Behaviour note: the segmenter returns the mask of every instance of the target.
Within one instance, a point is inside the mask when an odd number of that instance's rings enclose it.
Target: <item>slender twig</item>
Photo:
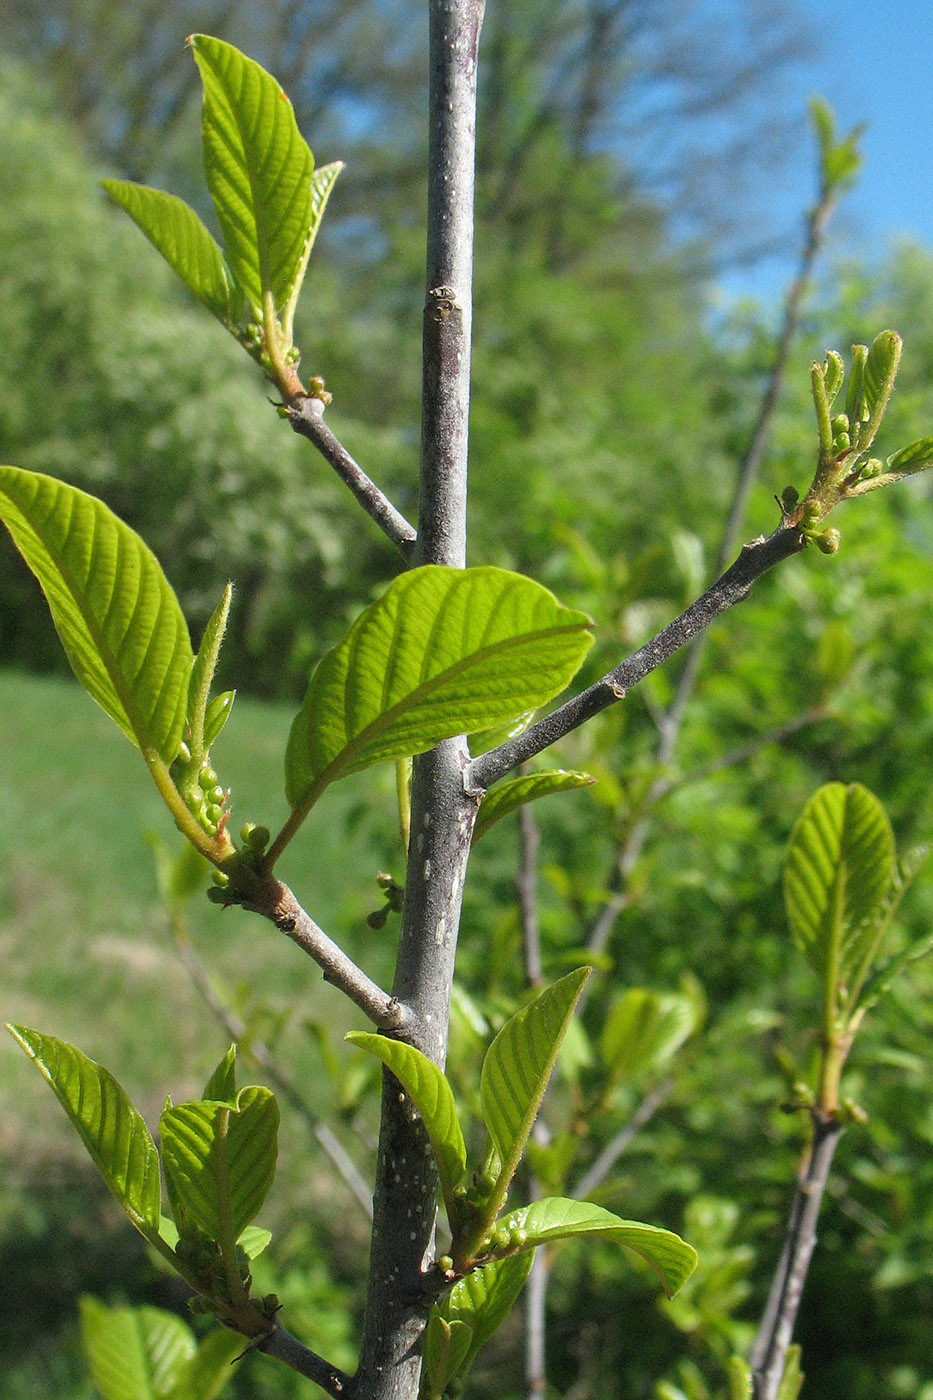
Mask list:
[[[325,404],[321,398],[308,396],[296,400],[287,406],[288,416],[294,431],[310,440],[351,491],[360,505],[405,557],[410,560],[416,541],[416,531],[361,468],[324,421]]]
[[[276,1325],[270,1334],[255,1344],[255,1349],[282,1362],[296,1372],[310,1379],[335,1400],[345,1400],[353,1394],[353,1382],[351,1378],[305,1346],[283,1328]]]
[[[537,865],[540,836],[532,807],[527,803],[519,809],[520,843],[520,857],[515,879],[516,890],[518,897],[522,933],[524,966],[528,985],[533,988],[541,987],[543,981],[537,889]]]
[[[371,1192],[353,1160],[331,1129],[314,1114],[295,1083],[285,1072],[265,1043],[250,1036],[246,1025],[224,1002],[217,993],[203,965],[194,950],[178,918],[173,918],[173,930],[178,954],[192,982],[213,1015],[229,1037],[246,1051],[250,1058],[258,1064],[269,1081],[303,1121],[367,1216],[372,1217]]]
[[[754,582],[777,564],[806,548],[806,541],[797,529],[782,524],[768,538],[760,538],[743,547],[734,564],[697,600],[665,628],[607,675],[521,734],[474,760],[466,775],[467,786],[481,793],[523,762],[535,756],[618,700],[719,616],[747,596]]]
[[[816,1244],[816,1224],[834,1153],[845,1127],[834,1118],[815,1113],[812,1148],[796,1191],[782,1253],[750,1358],[753,1400],[775,1400],[778,1391],[811,1257]]]
[[[231,892],[229,903],[236,903],[267,918],[315,960],[322,969],[326,980],[338,988],[363,1011],[376,1026],[383,1030],[404,1034],[412,1028],[413,1017],[410,1009],[395,997],[388,994],[366,975],[328,935],[324,933],[300,905],[290,889],[272,876],[258,876],[243,891]]]
[[[668,1076],[652,1089],[641,1101],[630,1119],[610,1141],[575,1185],[570,1193],[575,1199],[585,1199],[598,1189],[606,1179],[618,1159],[626,1152],[637,1135],[653,1116],[673,1091],[676,1082],[673,1076]]]
[[[547,1385],[546,1368],[546,1306],[550,1277],[550,1262],[546,1246],[536,1249],[525,1288],[525,1386],[526,1400],[541,1400],[545,1393]],[[539,1188],[532,1196],[533,1200],[540,1199],[541,1192]]]

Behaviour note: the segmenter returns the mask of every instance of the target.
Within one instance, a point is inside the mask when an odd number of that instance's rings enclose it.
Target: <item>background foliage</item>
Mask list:
[[[704,1259],[686,1294],[661,1308],[611,1253],[565,1249],[554,1257],[549,1375],[556,1395],[648,1396],[663,1376],[693,1399],[722,1392],[721,1363],[754,1323],[777,1249],[803,1123],[782,1112],[789,1055],[804,1067],[812,1053],[813,986],[789,952],[778,888],[783,846],[802,804],[823,780],[861,781],[884,800],[901,846],[929,838],[933,536],[928,484],[920,479],[841,517],[842,553],[790,561],[713,633],[662,804],[630,880],[585,1023],[592,1031],[621,986],[702,996],[706,1023],[670,1063],[624,1084],[581,1152],[580,1169],[661,1081],[667,1091],[598,1198],[612,1210],[682,1228]],[[742,88],[724,47],[707,70],[689,57],[689,6],[630,5],[500,6],[490,26],[481,167],[471,507],[475,559],[525,569],[598,620],[593,676],[686,604],[707,578],[771,349],[768,316],[753,307],[711,317],[700,267],[759,236],[755,227],[716,224],[713,138],[690,128],[696,199],[664,179],[632,137],[644,99],[625,77],[633,52],[673,68],[668,131],[688,102],[710,113],[728,81],[748,106],[795,50],[790,23],[757,35],[759,61]],[[192,66],[178,50],[188,28],[224,30],[225,16],[153,6],[152,21],[93,1],[9,9],[0,41],[32,66],[3,59],[0,236],[3,457],[99,492],[157,551],[197,636],[228,575],[238,583],[225,676],[266,701],[240,701],[219,752],[245,814],[263,819],[260,773],[280,764],[290,711],[267,702],[300,696],[311,663],[395,568],[386,546],[347,508],[324,466],[273,417],[244,358],[173,287],[154,253],[94,189],[103,169],[191,191]],[[179,965],[143,835],[162,824],[128,748],[66,682],[23,675],[59,665],[59,649],[34,586],[5,544],[0,559],[0,725],[3,729],[0,940],[8,973],[4,1017],[42,1025],[102,1056],[154,1121],[162,1092],[195,1093],[225,1042]],[[417,440],[422,38],[406,5],[387,49],[384,14],[332,0],[328,46],[312,49],[301,6],[249,6],[252,36],[230,31],[299,95],[299,118],[319,159],[348,158],[309,285],[306,363],[334,390],[333,425],[405,510],[412,510]],[[840,1147],[801,1330],[808,1396],[926,1397],[931,1388],[930,970],[921,964],[866,1025],[846,1086],[870,1116]],[[178,1296],[122,1229],[12,1049],[3,1051],[0,1362],[6,1396],[89,1396],[75,1345],[78,1293],[178,1306]],[[539,807],[544,975],[557,977],[585,941],[654,772],[654,705],[671,698],[674,666],[563,746],[561,763],[595,773],[598,787]],[[812,310],[744,534],[771,528],[774,492],[806,480],[814,449],[805,368],[810,357],[896,326],[907,348],[886,430],[894,447],[933,426],[933,256],[905,246],[883,268],[837,267]],[[347,1056],[332,1001],[290,948],[265,939],[258,971],[254,927],[196,902],[186,914],[194,940],[254,1037],[264,1039],[366,1167],[376,1067]],[[279,1239],[271,1287],[287,1301],[291,1326],[339,1365],[350,1366],[364,1225],[294,1116],[283,1128],[287,1167],[270,1204]],[[388,780],[371,804],[372,778],[331,795],[286,859],[316,918],[379,977],[394,933],[366,929],[380,868],[401,874]],[[467,894],[455,1039],[467,1066],[518,992],[517,831],[480,845]],[[593,1084],[584,1036],[569,1044],[553,1119],[574,1138]],[[477,1396],[521,1394],[514,1325],[474,1373]],[[232,1394],[291,1396],[298,1383],[253,1363],[236,1374]],[[901,914],[906,937],[929,925],[933,895],[921,879]],[[783,743],[767,737],[800,719]]]

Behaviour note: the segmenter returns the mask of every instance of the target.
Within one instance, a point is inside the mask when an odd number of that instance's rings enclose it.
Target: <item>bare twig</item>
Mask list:
[[[533,810],[528,803],[519,808],[520,842],[520,856],[515,882],[519,905],[522,933],[525,973],[530,988],[540,987],[543,981],[538,910],[537,885],[537,865],[540,837]]]
[[[625,694],[728,609],[746,597],[755,581],[777,564],[806,548],[806,541],[798,529],[781,524],[771,535],[744,546],[734,564],[697,600],[664,629],[603,678],[516,737],[472,761],[465,778],[470,788],[482,792],[520,764],[546,749],[609,706],[624,698]]]
[[[270,1334],[255,1344],[255,1349],[282,1362],[298,1373],[310,1379],[335,1400],[345,1400],[353,1394],[353,1382],[351,1378],[306,1347],[283,1328],[276,1325]]]
[[[546,1305],[550,1274],[550,1263],[547,1247],[535,1249],[532,1265],[525,1287],[525,1386],[526,1400],[541,1400],[545,1393],[547,1385],[546,1370]],[[532,1199],[539,1199],[541,1193],[538,1189]]]
[[[576,1184],[570,1194],[576,1199],[585,1199],[598,1189],[606,1179],[618,1159],[626,1152],[637,1135],[653,1116],[673,1091],[676,1082],[672,1075],[663,1080],[642,1099],[631,1118],[611,1140]]]
[[[324,420],[324,402],[319,397],[304,397],[288,405],[287,412],[294,431],[312,442],[347,486],[365,511],[408,560],[411,556],[416,542],[416,530],[393,505],[350,455]]]
[[[811,1152],[797,1188],[789,1221],[783,1251],[774,1278],[768,1301],[751,1354],[753,1400],[775,1400],[778,1391],[811,1257],[816,1244],[816,1224],[834,1153],[845,1127],[834,1118],[816,1113],[814,1117],[814,1131]]]
[[[314,1114],[295,1083],[285,1072],[265,1043],[250,1036],[246,1025],[224,1002],[217,993],[203,965],[194,950],[179,920],[174,918],[173,927],[176,946],[180,959],[203,1000],[224,1030],[260,1067],[271,1084],[301,1118],[367,1216],[372,1217],[371,1192],[353,1160],[331,1129]]]
[[[300,905],[290,889],[272,876],[258,876],[245,890],[230,895],[229,903],[236,903],[267,918],[315,960],[323,970],[325,979],[339,989],[364,1012],[378,1028],[401,1035],[411,1030],[413,1023],[412,1011],[396,998],[386,993],[356,965],[338,945],[325,934]]]

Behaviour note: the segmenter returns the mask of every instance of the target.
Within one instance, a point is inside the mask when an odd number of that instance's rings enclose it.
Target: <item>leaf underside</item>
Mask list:
[[[0,516],[48,599],[53,620],[75,674],[87,691],[144,753],[157,753],[166,764],[174,761],[183,732],[189,675],[193,659],[187,626],[177,600],[156,559],[141,539],[100,501],[70,485],[38,473],[0,466]]]
[[[82,1343],[94,1383],[104,1400],[161,1400],[171,1394],[197,1352],[195,1338],[185,1323],[172,1313],[149,1306],[109,1308],[89,1296],[80,1301]],[[189,1400],[201,1400],[191,1391]]]
[[[545,770],[540,772],[522,775],[504,781],[492,787],[483,798],[474,828],[473,845],[497,822],[525,804],[553,794],[573,790],[592,785],[597,780],[587,773],[561,770]]]

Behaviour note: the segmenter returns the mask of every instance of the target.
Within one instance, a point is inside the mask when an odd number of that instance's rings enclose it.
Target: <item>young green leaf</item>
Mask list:
[[[228,581],[221,599],[208,622],[192,667],[189,683],[186,715],[188,728],[188,740],[192,761],[197,763],[204,758],[212,740],[207,739],[207,717],[211,689],[226,626],[233,594],[233,586]],[[227,705],[220,728],[230,710]],[[217,728],[212,716],[211,730]]]
[[[311,181],[311,220],[288,302],[282,309],[282,322],[284,339],[290,344],[293,338],[293,321],[295,309],[312,249],[335,182],[344,167],[343,162],[338,161],[314,169]]]
[[[424,1352],[424,1366],[427,1396],[427,1400],[442,1400],[448,1386],[448,1382],[458,1376],[466,1362],[473,1341],[473,1328],[459,1319],[449,1323],[435,1310],[431,1314],[425,1331]]]
[[[795,942],[826,985],[838,990],[858,965],[867,939],[872,935],[892,883],[895,856],[893,836],[886,813],[875,797],[859,784],[830,783],[819,790],[808,803],[793,830],[785,862],[784,893],[787,916]]]
[[[286,789],[289,802],[303,817],[329,782],[382,761],[421,753],[445,738],[487,727],[547,702],[570,682],[590,645],[589,620],[584,614],[562,607],[546,589],[524,577],[489,566],[463,570],[428,565],[399,576],[380,600],[361,613],[345,641],[322,657],[291,730],[286,757]]]
[[[496,823],[510,813],[527,803],[552,794],[580,788],[594,784],[596,779],[586,773],[560,770],[546,770],[509,779],[493,786],[483,798],[474,828],[473,845]]]
[[[658,1275],[668,1296],[673,1296],[694,1270],[697,1260],[696,1251],[676,1234],[658,1227],[622,1219],[594,1204],[563,1198],[545,1198],[508,1213],[497,1223],[497,1232],[508,1233],[515,1242],[511,1247],[524,1250],[565,1238],[581,1235],[597,1236],[617,1243],[641,1255]]]
[[[202,1093],[202,1100],[219,1102],[234,1106],[237,1092],[235,1078],[236,1055],[237,1051],[236,1045],[232,1044],[211,1075]]]
[[[784,1371],[777,1392],[776,1400],[796,1400],[800,1393],[805,1378],[801,1368],[801,1346],[794,1344],[788,1348],[786,1357]]]
[[[164,1400],[173,1393],[196,1354],[196,1341],[190,1328],[175,1314],[149,1306],[110,1308],[86,1295],[79,1300],[82,1344],[94,1384],[104,1400]],[[190,1391],[187,1400],[204,1400]]]
[[[312,222],[312,188],[313,158],[296,125],[292,105],[274,78],[231,45],[210,36],[195,34],[189,40],[204,88],[202,127],[206,179],[236,281],[244,289],[256,321],[264,320],[266,294],[270,295],[280,316],[288,305],[303,267],[304,252]]]
[[[253,1086],[239,1090],[234,1106],[212,1101],[194,1101],[166,1109],[160,1120],[163,1164],[173,1197],[184,1211],[186,1219],[223,1247],[237,1240],[261,1208],[273,1180],[277,1151],[278,1107],[270,1090]]]
[[[533,1260],[533,1250],[499,1260],[495,1260],[476,1269],[455,1284],[449,1292],[432,1310],[451,1326],[457,1321],[471,1328],[472,1337],[457,1374],[462,1377],[469,1368],[478,1352],[491,1338],[508,1316],[529,1274]]]
[[[216,1400],[231,1378],[233,1363],[244,1354],[243,1336],[219,1326],[202,1339],[195,1353],[183,1368],[176,1384],[164,1400]]]
[[[872,427],[876,430],[891,393],[898,368],[902,349],[902,341],[897,333],[889,330],[880,333],[871,344],[865,364],[864,379],[864,403],[871,420]],[[874,434],[870,431],[869,440]]]
[[[453,1191],[460,1181],[466,1168],[466,1149],[451,1087],[442,1071],[416,1048],[380,1035],[366,1032],[351,1032],[345,1037],[349,1042],[370,1051],[391,1071],[410,1097],[422,1119],[437,1160],[445,1204],[452,1226],[456,1219]]]
[[[99,501],[76,488],[47,476],[3,465],[0,469],[0,516],[46,595],[54,622],[74,672],[85,688],[147,757],[158,756],[166,765],[175,759],[182,736],[192,655],[187,626],[176,598],[154,556],[136,534]]]
[[[560,1044],[590,972],[590,968],[579,968],[547,988],[505,1024],[489,1048],[482,1067],[480,1090],[483,1115],[489,1134],[502,1166],[489,1207],[493,1219],[521,1158],[555,1063]]]
[[[929,468],[933,462],[933,437],[924,437],[901,449],[887,458],[885,462],[885,471],[902,476],[912,474]]]
[[[145,1238],[151,1241],[159,1235],[161,1196],[158,1154],[147,1126],[112,1075],[68,1043],[23,1026],[7,1025],[7,1029],[36,1065],[56,1095],[113,1195]]]
[[[750,1400],[752,1393],[752,1378],[748,1364],[740,1357],[732,1355],[727,1364],[727,1376],[729,1388],[729,1400]]]
[[[244,297],[224,259],[221,249],[198,216],[184,201],[173,195],[129,181],[105,179],[100,182],[103,189],[131,218],[197,298],[214,314],[231,333],[237,335],[245,310]]]
[[[614,1083],[626,1082],[648,1068],[657,1068],[671,1058],[697,1027],[698,1007],[690,998],[677,994],[666,994],[643,988],[631,988],[620,995],[613,1004],[605,1021],[600,1041],[600,1053]]]

